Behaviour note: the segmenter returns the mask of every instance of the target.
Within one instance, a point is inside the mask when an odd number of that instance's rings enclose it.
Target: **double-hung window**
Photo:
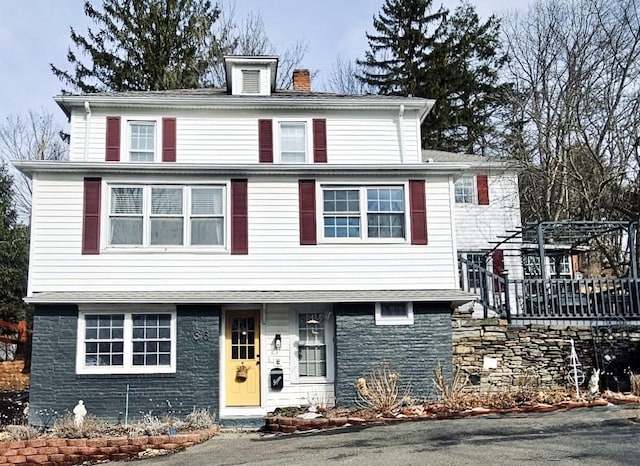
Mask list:
[[[175,372],[176,362],[176,318],[174,312],[121,311],[116,312],[81,312],[79,316],[76,369],[78,373],[90,374],[129,373],[158,373]]]
[[[298,335],[299,339],[298,346],[299,372],[300,378],[317,377],[327,377],[327,356],[326,333],[326,313],[298,313]]]
[[[325,186],[322,191],[323,213],[323,230],[325,238],[358,238],[362,239],[385,238],[405,238],[406,226],[404,191],[404,186],[377,186],[349,187]]]
[[[456,204],[474,204],[474,181],[473,177],[463,177],[456,180],[454,184],[454,195]]]
[[[225,214],[225,188],[221,186],[110,186],[109,246],[130,246],[155,247],[168,246],[183,247],[224,246]]]
[[[153,121],[128,121],[129,133],[129,160],[132,162],[153,162],[155,159],[156,145],[156,123]]]
[[[280,122],[280,163],[305,163],[307,160],[307,149],[306,126],[306,122]]]

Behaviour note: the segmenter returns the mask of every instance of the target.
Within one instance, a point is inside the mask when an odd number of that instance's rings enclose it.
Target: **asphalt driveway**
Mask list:
[[[473,465],[481,464],[502,465],[526,464],[601,465],[640,464],[640,423],[630,420],[640,415],[640,411],[634,407],[613,407],[589,408],[543,414],[511,415],[496,415],[453,420],[402,423],[393,425],[340,429],[314,433],[275,437],[252,434],[225,433],[204,443],[177,454],[145,460],[135,463],[142,466],[161,465],[187,465],[191,466],[256,464],[269,465],[327,465],[331,464],[390,465]]]

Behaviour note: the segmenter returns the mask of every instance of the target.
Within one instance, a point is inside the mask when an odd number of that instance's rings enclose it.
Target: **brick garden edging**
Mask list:
[[[0,442],[0,465],[25,464],[52,465],[76,465],[88,461],[102,461],[107,460],[120,461],[137,457],[139,453],[149,449],[172,451],[181,450],[185,448],[208,440],[219,432],[219,426],[215,426],[208,429],[192,433],[184,434],[153,436],[101,438],[85,439],[68,439],[48,438],[23,441],[12,441]]]
[[[638,401],[637,396],[632,399],[611,398],[588,401],[568,401],[552,405],[545,404],[527,405],[506,409],[475,408],[461,412],[436,412],[425,415],[385,418],[368,419],[356,417],[348,417],[305,419],[295,417],[275,416],[267,418],[264,428],[265,432],[277,434],[288,434],[313,430],[319,430],[338,427],[358,425],[376,425],[403,422],[410,422],[449,419],[497,413],[513,413],[546,412],[579,408],[602,406],[621,403],[633,403]]]

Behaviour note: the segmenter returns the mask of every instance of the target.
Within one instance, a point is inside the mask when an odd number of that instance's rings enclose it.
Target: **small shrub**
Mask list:
[[[640,396],[640,374],[630,374],[631,391],[633,395]]]
[[[212,426],[215,420],[215,416],[210,413],[208,409],[204,408],[202,409],[198,409],[194,408],[192,412],[188,414],[185,418],[185,423],[186,427],[193,429],[203,429],[208,428]]]
[[[40,435],[40,431],[34,427],[22,425],[5,425],[5,431],[8,436],[7,440],[13,440],[17,441],[26,440],[37,439]]]
[[[451,382],[449,383],[443,372],[442,364],[438,363],[434,370],[433,384],[439,393],[442,401],[446,408],[453,411],[460,411],[474,406],[477,401],[477,397],[472,393],[466,393],[465,390],[469,383],[468,377],[457,365],[454,369]]]
[[[167,434],[170,428],[173,424],[165,420],[161,420],[157,417],[150,414],[145,414],[141,420],[129,426],[129,435],[134,436],[154,436]]]
[[[56,420],[51,431],[56,437],[63,438],[68,438],[72,439],[77,438],[95,438],[100,437],[109,431],[109,427],[103,422],[91,415],[85,416],[83,424],[81,428],[76,427],[75,422],[75,416],[71,412]]]
[[[378,414],[387,416],[395,414],[402,405],[410,403],[410,389],[406,386],[401,391],[399,374],[392,372],[387,364],[383,363],[378,367],[370,372],[367,377],[358,379],[356,386],[359,403],[362,407],[367,408]]]

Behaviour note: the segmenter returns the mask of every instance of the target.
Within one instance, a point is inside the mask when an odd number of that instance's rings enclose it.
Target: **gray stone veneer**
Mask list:
[[[150,413],[160,416],[171,413],[181,418],[194,408],[207,408],[216,413],[219,405],[219,347],[218,340],[220,320],[220,307],[210,305],[177,306],[177,370],[176,374],[112,375],[79,375],[75,374],[78,311],[76,305],[39,305],[35,307],[29,417],[30,424],[42,425],[44,410],[51,412],[56,411],[60,415],[73,410],[79,399],[83,399],[89,413],[112,422],[124,415],[126,387],[129,383],[129,419],[141,418],[142,414]],[[194,338],[194,333],[208,331],[208,339]]]
[[[374,304],[366,304],[339,304],[334,306],[336,334],[335,340],[336,354],[336,403],[341,406],[352,406],[356,404],[356,381],[384,362],[388,364],[391,370],[399,374],[403,383],[408,384],[411,390],[411,397],[415,400],[433,396],[434,390],[432,380],[435,366],[439,361],[442,365],[446,375],[450,375],[452,360],[451,314],[448,303],[414,303],[414,325],[377,326],[375,322]]]

